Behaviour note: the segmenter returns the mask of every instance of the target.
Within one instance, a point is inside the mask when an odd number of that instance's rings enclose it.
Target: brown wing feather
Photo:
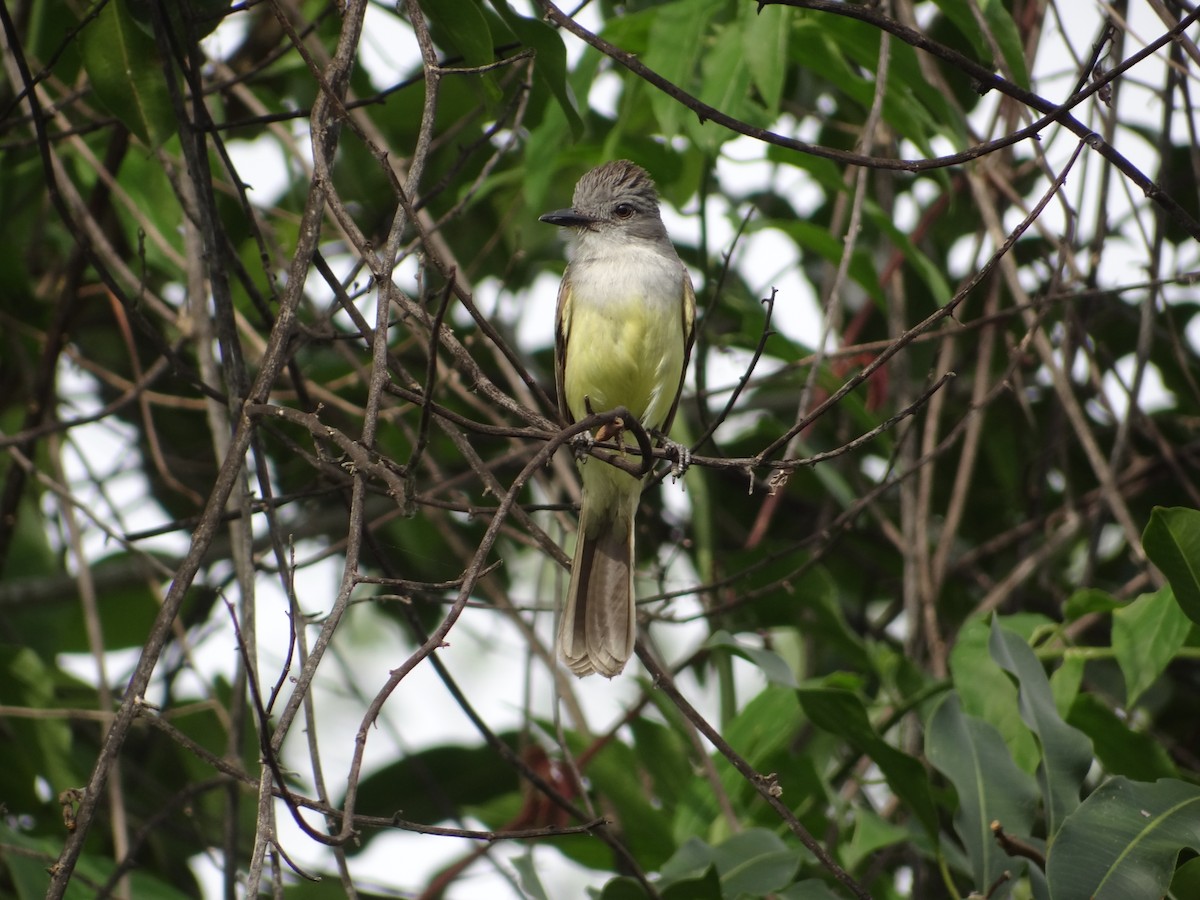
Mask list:
[[[691,353],[695,337],[695,326],[696,300],[690,276],[684,268],[682,281],[683,293],[681,312],[685,345],[679,385],[675,394],[675,398],[662,426],[661,431],[664,436],[669,434],[679,403],[682,394]]]
[[[570,425],[575,421],[567,403],[565,389],[565,377],[567,346],[569,334],[569,307],[571,303],[568,277],[570,269],[561,282],[557,301],[555,335],[555,374],[557,398],[560,415],[566,424]]]

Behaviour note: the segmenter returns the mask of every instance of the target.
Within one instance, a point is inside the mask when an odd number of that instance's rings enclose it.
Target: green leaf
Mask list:
[[[907,841],[911,838],[911,833],[908,829],[885,820],[867,808],[856,810],[854,818],[854,831],[849,843],[841,847],[841,861],[845,869],[853,871],[870,858],[880,849]]]
[[[705,38],[711,18],[722,5],[721,0],[678,0],[655,9],[644,59],[646,65],[674,84],[691,92],[697,66],[705,50]],[[650,102],[663,134],[672,135],[679,132],[685,119],[694,115],[676,100],[656,89],[649,92]]]
[[[991,33],[1008,67],[1011,76],[1018,86],[1028,89],[1029,85],[1029,76],[1025,60],[1023,43],[1016,25],[1002,0],[981,0],[980,7]]]
[[[791,29],[794,15],[791,9],[785,6],[755,6],[744,3],[739,9],[741,16],[741,29],[744,56],[755,86],[762,97],[768,113],[773,116],[779,112],[787,70]]]
[[[1177,603],[1170,587],[1165,587],[1154,593],[1142,595],[1113,614],[1112,647],[1126,682],[1126,705],[1131,708],[1141,696],[1160,676],[1186,641],[1192,625]]]
[[[663,900],[723,900],[726,896],[722,888],[719,874],[715,865],[710,867],[701,875],[694,878],[686,878],[672,883],[659,893]]]
[[[533,858],[533,851],[529,851],[510,860],[516,870],[522,893],[531,900],[548,900],[546,892],[538,877]]]
[[[583,123],[568,81],[568,68],[565,48],[560,32],[538,19],[524,17],[514,12],[505,0],[491,0],[492,6],[521,43],[534,49],[537,55],[534,77],[537,84],[552,94],[565,115],[573,135],[577,137],[583,132]]]
[[[749,229],[755,231],[768,228],[775,228],[790,236],[800,249],[814,253],[835,266],[839,263],[844,250],[844,242],[832,235],[827,228],[815,223],[789,219],[761,219],[752,223]],[[876,303],[881,305],[885,302],[878,278],[878,269],[865,250],[857,249],[852,256],[848,271],[855,282],[867,292]],[[817,467],[819,472],[825,467]]]
[[[451,744],[429,748],[406,756],[363,779],[358,787],[359,807],[363,813],[386,816],[397,815],[410,820],[429,823],[441,821],[462,805],[481,804],[518,789],[517,777],[510,767],[504,764],[495,750],[485,745],[463,746]],[[512,746],[516,740],[512,735],[500,735]]]
[[[420,6],[435,28],[443,32],[452,46],[463,58],[468,66],[484,66],[494,61],[493,40],[487,19],[477,0],[459,0],[452,7],[438,0],[420,0]]]
[[[1018,701],[1022,719],[1038,738],[1042,751],[1042,760],[1037,772],[1046,808],[1048,840],[1052,841],[1063,820],[1079,805],[1079,790],[1092,762],[1093,757],[1090,739],[1066,723],[1058,713],[1049,682],[1040,662],[1024,639],[1000,626],[997,619],[992,626],[990,642],[991,654],[997,663],[1016,678],[1019,686]]]
[[[1084,588],[1073,593],[1064,604],[1063,615],[1065,622],[1074,622],[1084,615],[1092,613],[1108,613],[1120,608],[1122,603],[1106,591],[1093,588]]]
[[[83,59],[92,87],[102,104],[118,118],[136,136],[151,147],[157,147],[175,133],[176,122],[164,74],[164,64],[154,39],[138,25],[130,10],[128,0],[110,0],[82,34]]]
[[[1169,887],[1180,850],[1187,847],[1200,851],[1200,787],[1173,779],[1162,779],[1152,784],[1116,777],[1097,789],[1065,822],[1047,857],[1047,876],[1053,900],[1124,900],[1162,897]]]
[[[1063,658],[1059,667],[1051,676],[1050,682],[1056,708],[1060,716],[1066,718],[1075,700],[1079,693],[1086,664],[1086,659],[1080,655],[1075,655],[1068,652]]]
[[[841,900],[840,896],[834,892],[822,881],[815,879],[807,879],[790,886],[776,895],[781,900]]]
[[[756,647],[740,643],[734,636],[720,629],[711,636],[704,646],[711,648],[723,647],[728,649],[735,655],[747,660],[757,667],[771,683],[793,688],[798,686],[790,667],[779,654],[761,647]]]
[[[634,878],[623,876],[609,880],[600,892],[598,900],[646,900],[649,896],[639,882]]]
[[[673,808],[683,796],[694,779],[689,744],[679,731],[645,717],[638,717],[628,724],[633,734],[637,757],[650,776],[656,799],[669,808]]]
[[[701,58],[701,84],[697,92],[698,98],[710,106],[741,120],[753,123],[762,119],[761,109],[750,102],[751,71],[743,48],[743,33],[736,23],[729,23],[718,30]],[[690,115],[685,121],[696,144],[714,155],[722,143],[734,138],[735,134],[724,127],[701,121]]]
[[[869,756],[883,773],[891,789],[917,817],[932,836],[938,832],[937,815],[925,770],[919,761],[887,743],[875,730],[859,697],[850,691],[820,687],[802,687],[796,692],[805,713],[816,726],[844,738],[857,750]]]
[[[0,797],[11,814],[30,814],[43,806],[36,794],[35,781],[39,777],[47,780],[53,794],[79,785],[82,774],[73,767],[71,758],[72,730],[66,717],[56,718],[52,714],[44,718],[7,717],[3,719],[3,764],[0,768]],[[58,671],[48,666],[32,649],[0,644],[0,705],[50,711],[60,704],[55,698],[54,685]]]
[[[1121,775],[1142,781],[1150,781],[1163,777],[1178,776],[1178,771],[1168,752],[1159,741],[1149,734],[1132,730],[1127,720],[1121,718],[1098,697],[1085,693],[1076,698],[1070,711],[1069,722],[1091,737],[1097,757],[1108,774]]]
[[[1196,857],[1181,866],[1176,871],[1171,883],[1170,894],[1177,898],[1191,898],[1200,897],[1200,857]]]
[[[1173,590],[1178,604],[1193,622],[1200,624],[1200,511],[1192,509],[1155,507],[1142,537],[1144,549],[1148,557],[1165,575]]]
[[[952,693],[939,704],[927,723],[926,752],[931,764],[941,771],[954,786],[958,796],[958,807],[954,818],[955,828],[970,858],[975,889],[983,893],[1006,870],[1019,871],[1021,861],[1011,859],[997,846],[990,825],[996,821],[1015,836],[1031,835],[1039,796],[1035,780],[1015,764],[997,730],[985,721],[963,714],[958,696]]]
[[[1018,693],[1012,681],[995,663],[987,652],[989,630],[985,619],[977,618],[968,622],[961,631],[950,655],[950,667],[956,689],[961,699],[964,711],[993,725],[1003,737],[1010,753],[1019,767],[1031,774],[1036,771],[1040,756],[1036,741],[1022,721],[1017,701]]]
[[[669,815],[671,811],[653,803],[653,799],[644,788],[641,779],[634,776],[642,767],[632,748],[623,743],[614,741],[605,745],[588,763],[586,774],[596,792],[605,798],[616,812],[625,840],[641,865],[648,870],[655,870],[678,849],[671,832]]]
[[[761,896],[781,889],[791,882],[800,864],[800,855],[770,830],[753,828],[738,833],[716,846],[711,846],[697,838],[690,839],[661,869],[664,884],[672,884],[702,874],[712,866],[719,873],[723,897],[737,897],[742,894]]]

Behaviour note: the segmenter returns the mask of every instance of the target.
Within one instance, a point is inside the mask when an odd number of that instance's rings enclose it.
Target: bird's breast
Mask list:
[[[684,367],[685,341],[682,310],[684,269],[679,261],[658,255],[626,252],[616,257],[573,261],[569,275],[571,284],[564,379],[565,398],[575,420],[594,412],[605,411],[620,406],[627,407],[647,428],[661,428],[674,402]]]

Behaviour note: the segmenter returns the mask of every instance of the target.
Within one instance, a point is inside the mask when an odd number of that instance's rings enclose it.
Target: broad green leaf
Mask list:
[[[1196,857],[1179,867],[1176,871],[1171,883],[1170,892],[1176,898],[1189,898],[1200,897],[1200,857]]]
[[[30,835],[14,828],[6,818],[0,818],[0,845],[5,849],[0,855],[0,873],[6,873],[13,878],[16,900],[31,900],[45,896],[48,879],[46,872],[47,862],[56,859],[62,848],[60,839]],[[76,864],[76,876],[68,886],[66,896],[70,900],[79,900],[96,896],[96,887],[105,883],[117,866],[110,856],[99,852],[81,854]],[[135,870],[126,875],[130,880],[130,895],[141,900],[182,900],[193,895],[167,884],[150,873]]]
[[[531,849],[525,853],[510,860],[517,873],[522,893],[530,900],[548,900],[546,892],[538,877],[533,858],[533,850]]]
[[[1063,820],[1078,806],[1080,787],[1091,765],[1093,757],[1090,740],[1082,733],[1068,725],[1058,713],[1049,682],[1040,662],[1024,639],[1000,626],[996,619],[992,627],[990,642],[991,654],[998,664],[1016,678],[1019,687],[1018,700],[1022,719],[1038,738],[1043,753],[1038,775],[1046,810],[1048,839],[1052,841]]]
[[[1178,776],[1178,771],[1165,747],[1151,735],[1133,730],[1128,720],[1121,717],[1094,694],[1083,693],[1076,698],[1069,714],[1069,722],[1091,738],[1098,759],[1108,774],[1119,775],[1142,781],[1152,781],[1158,778]]]
[[[1047,876],[1053,900],[1125,900],[1162,897],[1170,884],[1179,852],[1185,848],[1200,850],[1200,787],[1174,779],[1162,779],[1152,784],[1115,777],[1100,787],[1066,820],[1047,857]]]
[[[980,0],[980,7],[993,38],[998,46],[1013,79],[1019,87],[1029,88],[1029,75],[1025,60],[1023,43],[1016,25],[1002,0]]]
[[[741,17],[740,29],[742,34],[743,50],[754,84],[762,98],[769,114],[774,116],[779,111],[786,74],[789,51],[788,47],[794,15],[791,9],[785,6],[757,6],[744,3],[739,9]]]
[[[720,877],[715,864],[707,868],[704,873],[696,877],[681,879],[673,882],[660,891],[661,900],[723,900],[726,896],[722,888]]]
[[[430,19],[435,29],[443,31],[453,50],[457,51],[463,58],[468,66],[484,66],[494,61],[494,49],[492,35],[486,18],[477,0],[459,0],[451,7],[437,0],[421,0],[420,7]]]
[[[751,828],[734,835],[720,844],[712,846],[696,838],[690,840],[660,869],[664,882],[669,884],[702,874],[713,865],[719,873],[723,897],[737,897],[743,894],[761,896],[783,888],[791,882],[800,864],[800,854],[767,829]]]
[[[83,59],[92,87],[100,101],[136,136],[151,147],[157,147],[176,132],[176,123],[164,73],[164,65],[154,38],[139,26],[131,13],[128,0],[110,0],[82,33]]]
[[[694,778],[689,744],[679,731],[645,717],[638,717],[628,724],[634,736],[634,744],[638,759],[650,776],[656,799],[668,808],[673,808],[686,791]]]
[[[938,833],[937,815],[925,770],[919,761],[887,743],[875,730],[859,697],[849,691],[824,687],[802,687],[796,692],[805,713],[816,726],[846,739],[851,746],[870,757],[883,773],[891,789],[915,815],[930,834]]]
[[[736,22],[719,27],[701,59],[701,82],[697,92],[698,98],[710,106],[741,120],[756,124],[764,124],[761,108],[750,102],[751,71],[743,48],[743,33]],[[723,143],[734,138],[735,134],[722,126],[700,120],[695,115],[689,115],[684,121],[697,145],[713,156]]]
[[[791,219],[768,220],[763,219],[754,221],[750,226],[751,231],[769,228],[776,228],[791,237],[802,251],[812,252],[833,265],[838,264],[844,251],[844,242],[830,234],[828,229],[814,223]],[[848,272],[855,282],[867,292],[876,303],[881,304],[885,301],[879,284],[877,268],[866,251],[859,249],[852,255]],[[819,472],[824,467],[817,467]]]
[[[710,865],[703,873],[694,877],[687,877],[672,881],[668,884],[665,879],[660,882],[658,896],[663,900],[724,900],[727,895],[723,892],[720,879],[715,866]],[[608,881],[599,895],[599,900],[647,900],[648,894],[636,879],[629,877],[620,877]]]
[[[977,618],[968,622],[961,631],[950,655],[950,670],[965,713],[989,722],[1002,736],[1013,759],[1020,768],[1032,775],[1036,770],[1040,759],[1040,753],[1035,739],[1022,720],[1017,702],[1018,692],[1011,679],[997,666],[988,653],[989,628],[985,619]]]
[[[481,804],[518,789],[517,776],[494,749],[485,745],[469,746],[448,744],[409,754],[363,779],[359,785],[358,806],[363,813],[387,816],[398,814],[407,819],[424,822],[438,822],[445,818],[448,810],[464,804]],[[501,735],[510,745],[515,745],[515,735]]]
[[[873,222],[886,233],[892,242],[903,254],[905,263],[919,276],[929,290],[933,303],[939,307],[946,305],[952,299],[953,293],[941,267],[915,244],[907,233],[895,225],[891,217],[874,203],[867,203],[867,210]]]
[[[654,803],[637,775],[641,765],[632,748],[617,740],[608,743],[590,759],[584,773],[597,793],[605,798],[615,811],[628,846],[644,869],[655,870],[676,851],[677,847],[671,833],[670,816],[672,811]]]
[[[1051,676],[1050,682],[1056,708],[1060,716],[1066,718],[1074,702],[1079,693],[1086,664],[1084,657],[1080,655],[1074,655],[1069,652],[1063,657],[1059,666]]]
[[[1200,624],[1200,511],[1192,509],[1155,507],[1142,536],[1144,549],[1148,557],[1165,575],[1173,590],[1178,604],[1193,622]]]
[[[694,79],[697,67],[705,51],[705,38],[711,18],[723,5],[721,0],[680,0],[659,7],[655,10],[644,60],[647,66],[675,85],[694,93]],[[671,97],[655,89],[650,94],[650,102],[663,134],[671,135],[679,132],[686,118],[694,118],[694,114]]]
[[[624,875],[607,881],[598,896],[598,900],[646,900],[649,896],[641,885],[636,879]],[[717,900],[721,900],[718,893]]]
[[[797,683],[791,669],[781,656],[770,650],[741,643],[732,635],[722,630],[713,634],[705,643],[706,647],[714,648],[721,647],[726,648],[735,655],[747,660],[757,667],[770,682],[787,687],[796,687]]]
[[[583,123],[568,81],[568,68],[565,48],[561,34],[541,20],[522,16],[513,11],[506,0],[491,0],[492,5],[505,23],[523,44],[533,48],[537,54],[537,64],[534,68],[534,76],[538,85],[552,94],[565,115],[572,132],[577,138],[583,131]]]
[[[0,705],[48,711],[46,718],[2,717],[4,750],[0,752],[3,764],[0,768],[0,796],[12,815],[29,815],[43,806],[36,794],[35,782],[38,777],[46,779],[53,794],[79,785],[82,773],[76,770],[71,759],[72,731],[67,716],[57,718],[51,711],[60,704],[55,695],[54,684],[59,673],[29,648],[0,644]]]
[[[841,895],[836,893],[825,883],[816,879],[807,879],[790,886],[783,891],[777,892],[776,896],[781,900],[841,900]]]
[[[910,840],[913,835],[908,829],[885,820],[868,808],[857,809],[854,816],[854,831],[849,843],[839,847],[842,866],[850,871],[855,870],[880,849]]]
[[[958,696],[952,693],[936,708],[928,723],[926,733],[926,752],[930,762],[944,774],[954,786],[958,796],[958,808],[954,816],[955,828],[970,858],[975,889],[983,893],[1006,870],[1015,871],[1021,868],[1020,861],[1011,859],[997,846],[990,825],[997,821],[1010,833],[1023,837],[1031,835],[1037,809],[1038,791],[1034,779],[1015,765],[996,729],[986,722],[963,713]]]
[[[1152,594],[1144,594],[1113,614],[1112,647],[1126,682],[1126,707],[1132,707],[1146,690],[1158,679],[1187,639],[1192,625],[1177,603],[1170,587],[1165,587]]]
[[[1087,588],[1076,591],[1068,598],[1063,607],[1063,617],[1066,622],[1072,622],[1089,613],[1108,613],[1120,608],[1122,603],[1107,592],[1092,588]]]

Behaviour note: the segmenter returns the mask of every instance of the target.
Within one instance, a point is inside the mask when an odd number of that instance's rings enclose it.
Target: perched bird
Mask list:
[[[556,329],[556,379],[560,411],[567,422],[625,406],[647,431],[667,435],[677,407],[694,335],[695,296],[689,273],[673,247],[659,214],[657,190],[648,172],[627,160],[609,162],[585,174],[576,185],[572,207],[541,216],[541,221],[573,230],[572,245],[558,297]],[[643,480],[594,458],[581,464],[582,498],[578,535],[567,598],[558,633],[559,654],[576,676],[599,673],[610,678],[621,672],[632,652],[636,634],[633,581],[634,559],[634,522]],[[595,437],[609,440],[613,431]]]

